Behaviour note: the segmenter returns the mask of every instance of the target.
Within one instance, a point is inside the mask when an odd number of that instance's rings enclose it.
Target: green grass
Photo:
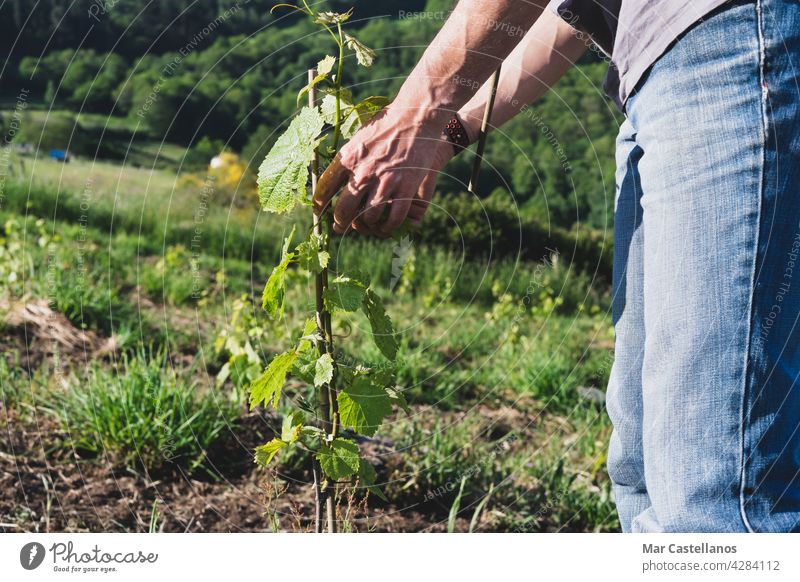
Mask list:
[[[76,324],[104,337],[114,334],[119,344],[119,365],[100,359],[68,378],[68,388],[54,381],[47,362],[30,374],[19,369],[10,353],[0,368],[4,405],[26,412],[45,405],[61,423],[65,445],[84,456],[106,458],[118,465],[159,472],[173,462],[190,470],[210,470],[204,451],[219,443],[242,410],[236,405],[243,392],[228,379],[220,388],[199,389],[198,378],[208,387],[231,354],[215,345],[223,330],[234,330],[241,344],[248,339],[264,363],[303,326],[301,306],[313,304],[313,282],[291,270],[299,285],[290,285],[285,322],[270,322],[260,308],[261,294],[290,220],[266,224],[254,211],[233,212],[215,206],[205,217],[201,249],[191,247],[197,201],[191,192],[174,191],[172,199],[131,190],[124,203],[115,200],[113,181],[96,183],[98,189],[87,214],[77,193],[35,181],[33,188],[13,180],[5,183],[5,205],[0,220],[16,219],[16,226],[0,240],[0,252],[9,259],[0,268],[23,274],[16,281],[0,280],[0,296],[16,301],[44,300]],[[607,287],[573,268],[561,257],[555,261],[524,261],[499,257],[489,263],[477,256],[465,257],[442,246],[412,243],[398,279],[392,268],[393,244],[345,238],[333,260],[347,269],[358,259],[385,300],[396,328],[405,331],[396,380],[415,409],[414,417],[399,416],[380,432],[393,440],[403,462],[392,469],[385,492],[397,503],[421,508],[445,523],[463,482],[457,517],[469,520],[490,490],[494,491],[482,510],[482,528],[501,531],[608,531],[618,527],[605,466],[605,451],[611,427],[606,414],[579,396],[579,386],[605,387],[610,367],[612,337]],[[342,316],[335,327],[347,336],[348,356],[360,361],[381,362],[360,314]],[[283,458],[280,472],[287,480],[308,478],[301,455]],[[170,367],[164,354],[205,364],[205,368]],[[235,305],[247,298],[245,320]],[[502,418],[480,418],[490,411]]]
[[[254,208],[225,207],[214,202],[213,195],[196,186],[181,185],[169,171],[117,166],[109,163],[78,160],[66,165],[44,159],[37,161],[35,167],[30,159],[25,159],[25,173],[18,171],[4,183],[4,211],[44,218],[47,222],[62,221],[75,225],[82,224],[105,233],[124,232],[137,237],[141,251],[146,254],[158,254],[165,247],[180,244],[194,252],[206,255],[260,261],[271,261],[278,256],[284,232],[292,228],[289,220],[277,225],[270,223]]]
[[[156,471],[170,464],[186,467],[191,471],[206,465],[206,452],[224,432],[232,428],[240,412],[240,406],[223,394],[198,393],[198,386],[170,369],[163,355],[148,356],[142,354],[134,358],[125,357],[118,370],[109,370],[95,364],[84,376],[74,379],[67,390],[57,396],[53,412],[58,418],[66,435],[65,444],[81,453],[104,457],[120,465]]]
[[[33,387],[33,382],[28,373],[19,367],[18,353],[13,363],[9,363],[5,358],[0,358],[0,401],[6,409],[18,408],[24,403],[29,400]]]
[[[124,163],[128,168],[155,168],[168,170],[174,173],[179,169],[187,153],[187,148],[176,144],[162,142],[162,136],[151,133],[147,127],[140,124],[137,118],[114,116],[84,112],[78,113],[66,110],[44,108],[40,109],[29,109],[22,114],[20,125],[22,130],[18,138],[19,143],[41,144],[41,153],[37,166],[37,176],[41,171],[48,175],[54,174],[52,169],[60,165],[48,160],[48,149],[69,149],[73,154],[89,160],[97,160],[101,167]],[[8,118],[13,114],[13,109],[0,112]],[[65,176],[67,180],[72,179],[72,172],[66,171]]]

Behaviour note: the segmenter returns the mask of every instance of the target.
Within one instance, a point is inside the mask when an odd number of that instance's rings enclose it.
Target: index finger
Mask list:
[[[316,188],[313,197],[313,201],[315,213],[319,215],[324,212],[331,200],[346,183],[348,181],[350,172],[342,163],[340,158],[340,154],[337,153],[332,162],[318,180]]]

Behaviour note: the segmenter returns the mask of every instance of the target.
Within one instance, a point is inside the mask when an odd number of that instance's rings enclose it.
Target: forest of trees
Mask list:
[[[285,10],[270,14],[274,0],[161,0],[40,0],[33,9],[19,0],[0,4],[0,42],[6,55],[1,99],[10,104],[21,87],[31,92],[31,106],[101,114],[130,120],[140,133],[189,147],[208,147],[209,142],[237,151],[255,168],[296,108],[296,92],[304,85],[305,73],[329,44],[327,39]],[[557,89],[490,139],[486,168],[479,190],[482,196],[511,193],[524,212],[545,213],[554,224],[567,227],[577,222],[607,229],[611,220],[611,194],[613,190],[613,142],[619,120],[613,105],[600,94],[606,65],[589,57],[560,82]],[[356,95],[394,94],[441,23],[441,19],[399,19],[401,12],[450,10],[452,0],[327,1],[332,10],[355,4],[354,26],[359,27],[359,37],[379,55],[372,69],[360,69],[347,81]],[[453,175],[466,176],[469,158],[454,161]],[[461,183],[444,181],[441,190],[455,192],[465,189]],[[98,151],[89,143],[85,154]]]

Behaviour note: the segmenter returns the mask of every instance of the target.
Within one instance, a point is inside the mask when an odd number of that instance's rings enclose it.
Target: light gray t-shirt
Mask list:
[[[707,14],[730,0],[552,0],[549,7],[575,28],[588,34],[599,48],[610,58],[610,66],[605,85],[606,92],[622,108],[639,81],[651,66],[679,36]]]

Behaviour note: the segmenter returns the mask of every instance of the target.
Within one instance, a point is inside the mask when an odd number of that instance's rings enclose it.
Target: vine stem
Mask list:
[[[321,534],[323,530],[323,505],[324,503],[328,532],[336,533],[335,504],[335,483],[331,492],[331,483],[322,480],[323,476],[318,460],[314,458],[312,471],[314,478],[315,506],[315,531]],[[332,330],[330,314],[325,306],[324,298],[328,285],[328,269],[324,268],[315,276],[315,319],[320,338],[318,345],[319,356],[326,354],[333,356]],[[322,429],[327,434],[335,434],[335,376],[330,382],[319,387],[318,392],[318,412]],[[326,212],[320,216],[313,212],[313,233],[323,241],[323,251],[328,251],[329,238],[325,222]],[[311,174],[312,192],[316,191],[319,169],[319,156],[315,153],[312,163]],[[312,86],[308,94],[308,102],[310,107],[316,106],[316,89]],[[311,68],[308,72],[308,81],[311,85],[316,75],[316,70]]]

